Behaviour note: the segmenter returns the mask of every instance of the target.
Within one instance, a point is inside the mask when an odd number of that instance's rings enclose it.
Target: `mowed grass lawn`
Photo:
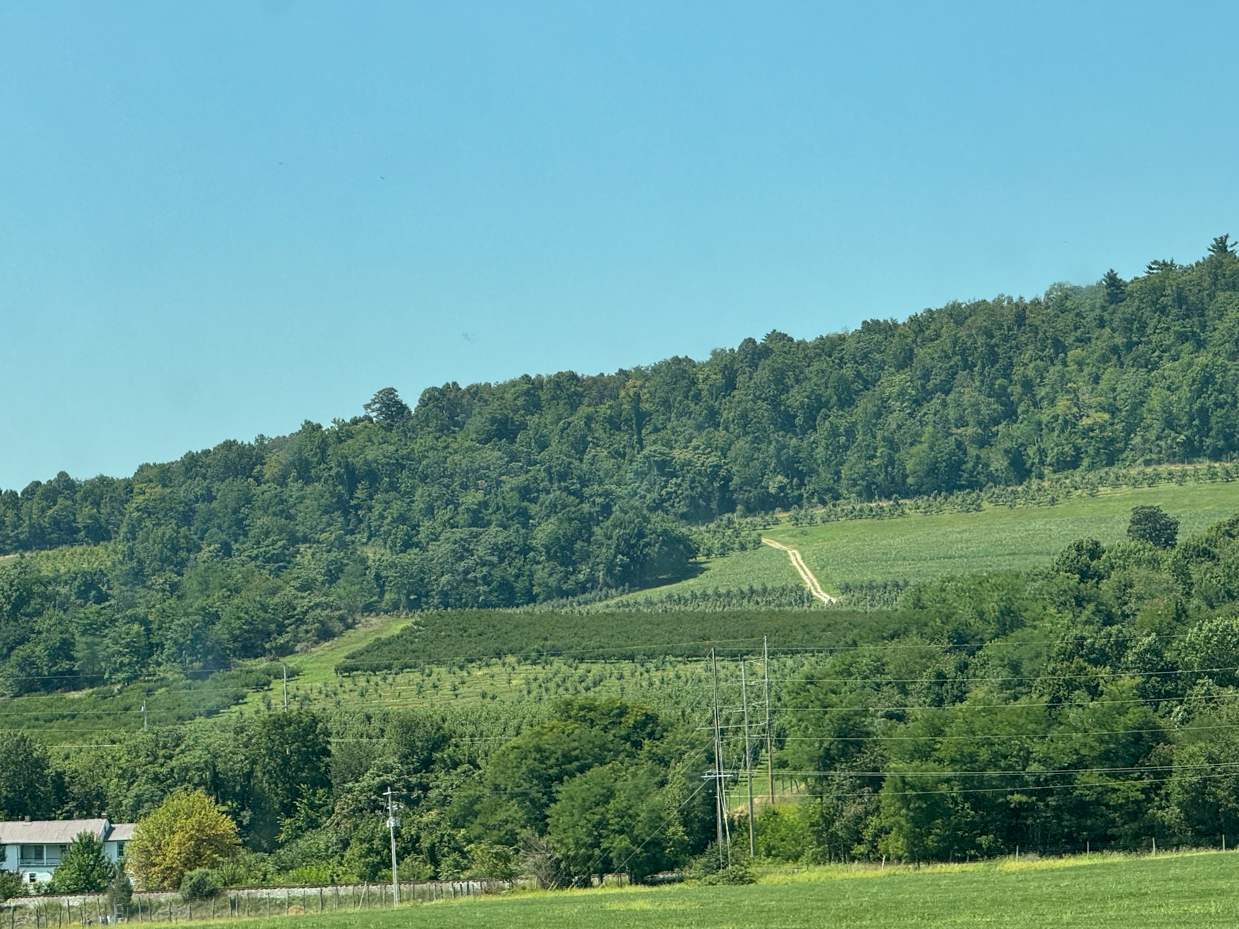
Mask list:
[[[904,868],[851,870],[837,867],[770,877],[755,885],[734,887],[689,886],[540,893],[410,905],[396,910],[334,913],[244,921],[249,924],[286,928],[291,925],[329,929],[427,927],[438,929],[660,929],[672,927],[733,927],[737,929],[830,929],[834,927],[1003,927],[1037,929],[1052,927],[1132,927],[1136,929],[1231,927],[1239,924],[1239,854],[1204,853],[1192,855],[1066,859],[1016,865],[1012,863],[929,868],[919,871]]]
[[[915,582],[948,575],[1025,568],[1044,564],[1075,538],[1096,538],[1106,544],[1124,539],[1131,511],[1136,505],[1158,505],[1181,520],[1181,540],[1224,518],[1239,514],[1239,482],[1174,485],[1107,491],[1092,497],[1072,497],[1057,505],[1040,507],[987,507],[979,512],[905,517],[896,519],[843,521],[802,528],[780,526],[763,534],[801,551],[806,563],[828,590],[844,583],[900,579]],[[702,584],[711,576],[709,571],[697,581]]]

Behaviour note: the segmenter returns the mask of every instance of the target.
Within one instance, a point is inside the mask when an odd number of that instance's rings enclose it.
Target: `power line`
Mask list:
[[[1038,770],[960,771],[913,771],[899,770],[873,771],[799,771],[789,770],[784,772],[787,776],[804,777],[868,777],[873,778],[912,777],[1036,777],[1089,774],[1136,774],[1152,772],[1223,768],[1234,769],[1239,768],[1239,762],[1216,762],[1210,763],[1133,766]]]
[[[935,706],[920,704],[853,706],[779,706],[780,710],[787,712],[808,713],[912,711],[929,712],[951,711],[956,712],[999,709],[1004,710],[1070,709],[1085,707],[1148,704],[1175,704],[1227,700],[1239,698],[1239,692],[1215,694],[1136,698],[1127,698],[1116,700],[1091,700],[1087,704],[1065,703],[1056,704],[1048,702],[1030,703],[1013,702],[997,704],[980,704],[958,703]]]
[[[1083,784],[1079,783],[1047,785],[1010,785],[1002,787],[966,787],[935,790],[917,790],[901,791],[887,790],[885,786],[881,790],[882,796],[929,796],[933,795],[950,796],[960,794],[1006,793],[1016,791],[1023,793],[1038,791],[1073,791],[1077,790],[1092,791],[1115,789],[1127,789],[1134,785],[1162,783],[1175,779],[1173,775],[1169,777],[1143,778],[1135,781],[1127,780]],[[813,794],[812,797],[837,799],[872,798],[877,796],[877,792],[837,792],[826,794]],[[1196,780],[1236,777],[1236,773],[1184,775],[1185,777]]]
[[[1168,735],[1201,731],[1228,730],[1239,729],[1239,725],[1220,725],[1216,726],[1194,726],[1175,728],[1161,727],[1090,731],[1075,731],[1067,730],[1043,733],[1017,734],[984,734],[955,736],[943,735],[897,736],[787,736],[781,741],[843,742],[854,741],[860,742],[875,741],[933,741],[1016,740],[1047,738],[1065,738],[1104,735],[1121,735],[1145,733],[1154,733]]]
[[[1189,674],[1206,674],[1228,672],[1239,672],[1239,667],[1221,667],[1215,668],[1161,670],[1156,671],[1099,669],[1093,673],[1056,675],[988,677],[930,678],[880,678],[874,677],[852,678],[774,678],[784,683],[833,683],[902,684],[914,683],[963,684],[1017,682],[1034,682],[1064,680],[1092,680],[1101,677],[1121,678],[1143,676],[1167,676]]]

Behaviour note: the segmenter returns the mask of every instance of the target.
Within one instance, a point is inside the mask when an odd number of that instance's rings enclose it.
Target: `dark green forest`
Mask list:
[[[776,331],[697,361],[680,357],[607,375],[560,374],[425,390],[412,410],[390,387],[379,391],[360,415],[253,442],[228,441],[169,463],[143,465],[132,477],[76,480],[66,474],[0,495],[0,556],[92,545],[92,558],[12,558],[0,563],[0,674],[9,693],[131,681],[159,667],[194,673],[251,657],[276,656],[333,636],[369,611],[507,607],[643,586],[683,571],[695,551],[693,528],[726,517],[844,501],[945,494],[1115,466],[1229,459],[1239,448],[1239,260],[1224,235],[1193,265],[1157,260],[1131,281],[1112,273],[1092,286],[1055,285],[1040,297],[953,303],[897,321],[869,320],[858,329],[801,342]]]

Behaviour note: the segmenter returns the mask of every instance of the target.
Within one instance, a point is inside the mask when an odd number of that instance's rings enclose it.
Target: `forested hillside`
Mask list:
[[[132,714],[99,715],[111,724],[100,744],[48,750],[24,735],[0,735],[0,811],[6,815],[143,817],[178,787],[201,787],[235,817],[248,853],[218,873],[223,882],[383,880],[390,857],[384,790],[394,788],[403,805],[399,845],[402,875],[506,877],[523,870],[562,884],[600,872],[625,871],[637,881],[664,869],[692,868],[715,835],[710,769],[712,696],[717,687],[724,766],[739,776],[746,750],[765,769],[765,738],[746,743],[744,705],[760,734],[764,696],[763,637],[769,635],[773,763],[784,797],[758,814],[758,854],[790,860],[962,860],[1023,853],[1211,845],[1239,830],[1239,516],[1178,542],[1172,519],[1158,511],[1135,514],[1133,539],[1107,545],[1078,539],[1041,569],[938,580],[915,588],[895,613],[875,615],[766,611],[711,617],[691,613],[638,616],[630,626],[551,612],[429,614],[346,663],[360,672],[298,687],[288,711],[259,706],[208,724],[139,728]],[[745,845],[745,781],[729,782],[734,851]],[[707,644],[721,644],[718,665],[702,656]],[[458,701],[458,686],[490,688]]]
[[[1153,261],[1145,275],[1126,282],[1112,272],[1093,287],[1055,285],[1043,297],[955,303],[898,322],[873,320],[852,331],[800,342],[776,331],[700,362],[681,357],[608,375],[561,374],[426,390],[412,410],[390,388],[378,392],[362,416],[251,443],[230,441],[166,464],[144,465],[130,478],[77,481],[65,475],[0,495],[0,554],[36,552],[74,544],[94,549],[0,562],[0,658],[9,692],[133,679],[160,664],[187,670],[225,666],[231,659],[281,653],[332,636],[365,611],[436,607],[502,607],[645,584],[683,569],[694,550],[688,527],[724,516],[833,501],[942,493],[1114,465],[1226,458],[1239,449],[1239,263],[1226,236],[1217,238],[1205,258],[1189,266]]]

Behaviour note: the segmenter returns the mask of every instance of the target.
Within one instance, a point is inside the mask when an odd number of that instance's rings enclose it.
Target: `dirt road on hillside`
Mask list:
[[[778,542],[762,536],[762,542],[769,546],[786,552],[792,564],[813,597],[828,605],[836,603],[837,599],[824,592],[818,580],[805,563],[799,551],[788,547]]]

